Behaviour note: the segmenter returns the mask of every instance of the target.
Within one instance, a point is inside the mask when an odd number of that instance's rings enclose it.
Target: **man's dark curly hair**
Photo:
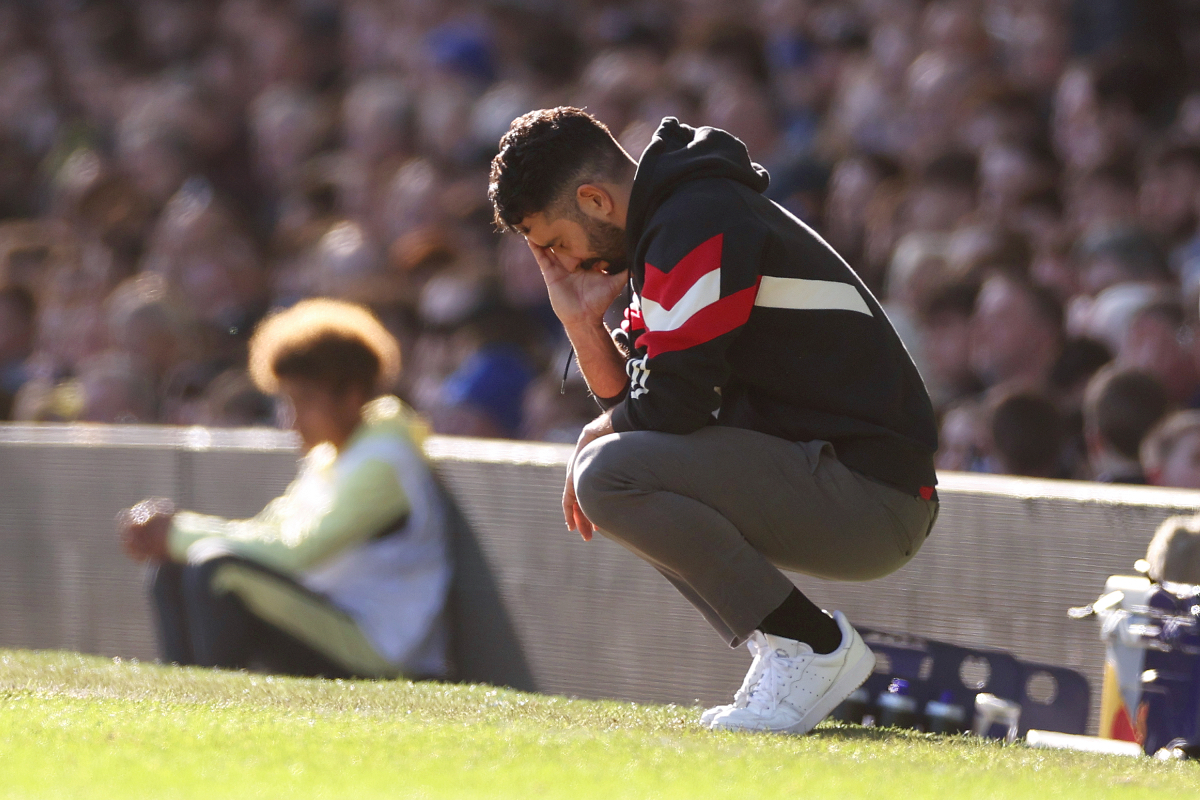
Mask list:
[[[500,142],[500,150],[491,163],[489,198],[493,204],[495,225],[502,230],[517,232],[516,226],[528,216],[554,209],[567,216],[577,212],[572,202],[575,190],[581,183],[620,180],[633,166],[632,160],[615,140],[607,127],[585,111],[571,106],[531,111],[514,120]]]

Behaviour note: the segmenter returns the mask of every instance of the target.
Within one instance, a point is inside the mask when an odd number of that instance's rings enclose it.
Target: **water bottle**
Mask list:
[[[909,681],[899,678],[893,678],[885,692],[881,693],[877,701],[878,713],[877,723],[880,727],[919,728],[920,719],[916,700],[910,696]]]
[[[966,712],[963,706],[953,703],[953,693],[949,690],[944,690],[938,700],[930,700],[925,707],[925,720],[927,732],[951,735],[961,733],[966,729]]]
[[[1014,742],[1018,736],[1021,707],[1016,702],[997,697],[990,693],[979,693],[975,700],[975,715],[973,731],[976,735],[992,738],[1003,738],[1010,743]]]

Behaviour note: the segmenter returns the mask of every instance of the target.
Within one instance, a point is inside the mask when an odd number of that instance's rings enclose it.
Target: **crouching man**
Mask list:
[[[288,674],[333,677],[440,677],[446,673],[446,634],[442,618],[450,577],[444,505],[420,447],[424,428],[411,410],[378,390],[394,384],[400,368],[398,343],[365,308],[337,301],[310,299],[265,320],[250,343],[250,373],[258,386],[287,400],[306,453],[299,474],[286,491],[250,520],[232,520],[183,511],[176,513],[168,501],[152,498],[122,513],[117,521],[124,550],[132,559],[153,564],[152,591],[163,661],[187,665],[259,669]]]
[[[934,415],[922,380],[879,304],[848,265],[808,227],[763,195],[769,179],[739,140],[724,132],[665,119],[638,163],[632,160],[601,123],[578,109],[560,108],[529,113],[513,121],[492,164],[490,193],[498,226],[526,236],[590,388],[607,411],[584,429],[568,474],[562,503],[567,524],[589,540],[594,527],[633,551],[671,581],[731,646],[747,643],[755,658],[733,703],[705,711],[700,721],[712,728],[803,733],[810,730],[871,674],[875,658],[840,612],[829,616],[794,587],[781,568],[829,579],[863,581],[885,576],[909,562],[924,542],[937,516]],[[622,328],[609,334],[602,315],[628,283],[632,295]]]

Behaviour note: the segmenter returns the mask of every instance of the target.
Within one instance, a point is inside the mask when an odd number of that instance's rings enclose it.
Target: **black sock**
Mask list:
[[[842,634],[836,621],[815,605],[797,589],[793,588],[791,592],[781,605],[769,614],[758,627],[763,633],[808,643],[816,654],[827,654],[833,652],[841,645]]]

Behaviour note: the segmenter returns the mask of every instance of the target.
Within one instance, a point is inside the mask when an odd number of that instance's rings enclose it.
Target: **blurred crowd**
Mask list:
[[[315,295],[368,303],[401,342],[406,365],[397,391],[445,433],[570,441],[597,411],[576,371],[563,369],[569,352],[534,261],[520,238],[495,233],[486,197],[487,165],[511,119],[533,108],[570,104],[588,108],[637,156],[665,115],[734,132],[773,176],[769,194],[823,234],[881,299],[927,382],[942,423],[938,468],[1200,488],[1200,132],[1200,0],[261,0],[0,0],[0,418],[222,425],[272,424],[277,412],[245,374],[245,341],[263,313]]]

